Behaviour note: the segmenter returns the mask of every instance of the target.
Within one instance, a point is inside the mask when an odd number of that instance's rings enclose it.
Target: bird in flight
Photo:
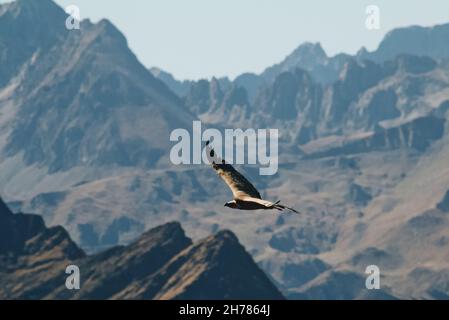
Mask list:
[[[261,199],[260,193],[257,190],[247,179],[230,165],[216,155],[215,151],[210,145],[210,141],[206,141],[206,149],[207,157],[213,168],[224,181],[232,191],[234,199],[227,202],[224,206],[234,209],[245,210],[253,210],[264,209],[262,210],[276,209],[280,211],[287,209],[295,213],[299,214],[299,212],[292,208],[280,204],[280,200],[272,202]]]

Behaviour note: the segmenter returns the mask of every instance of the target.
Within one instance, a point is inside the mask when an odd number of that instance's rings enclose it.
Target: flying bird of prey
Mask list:
[[[232,191],[234,199],[224,204],[224,206],[234,209],[245,210],[256,210],[261,209],[266,210],[271,209],[275,209],[282,211],[286,209],[299,214],[299,212],[292,208],[280,204],[280,200],[272,202],[261,199],[260,193],[257,190],[247,179],[230,165],[216,155],[215,151],[210,145],[210,141],[206,141],[206,150],[207,156],[213,168],[224,181]]]

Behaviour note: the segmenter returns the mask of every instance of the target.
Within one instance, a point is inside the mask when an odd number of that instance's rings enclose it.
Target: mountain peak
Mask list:
[[[300,56],[309,55],[316,55],[316,57],[321,58],[327,58],[327,54],[326,53],[319,42],[314,43],[310,42],[304,42],[296,48],[292,55],[302,55]]]
[[[33,56],[39,50],[44,51],[52,46],[60,39],[64,38],[64,35],[67,31],[65,24],[66,15],[64,11],[51,0],[44,0],[40,1],[30,0],[16,0],[18,1],[0,5],[0,37],[2,44],[2,48],[8,48],[8,50],[2,50],[0,57],[0,65],[2,65],[0,72],[0,86],[6,84],[10,79],[17,74],[22,64]]]
[[[318,41],[317,43],[305,42],[298,47],[286,58],[282,64],[286,65],[289,68],[295,67],[299,67],[303,68],[307,70],[311,69],[318,64],[323,64],[328,58],[320,43]]]
[[[123,33],[108,19],[102,19],[96,23],[87,22],[85,19],[83,22],[86,26],[86,28],[81,27],[81,31],[86,30],[90,35],[89,37],[95,38],[96,40],[101,39],[108,39],[104,45],[113,45],[110,43],[114,43],[114,49],[120,52],[125,51],[123,50],[129,51],[128,47],[127,40]]]
[[[11,251],[30,258],[34,261],[45,261],[52,270],[64,270],[68,261],[75,259],[81,264],[86,275],[84,289],[78,292],[61,291],[54,278],[59,276],[59,272],[47,273],[43,278],[39,272],[29,275],[32,286],[21,286],[21,290],[6,290],[0,292],[0,298],[5,298],[4,294],[10,292],[14,295],[8,298],[31,298],[84,299],[177,299],[181,298],[200,299],[283,299],[282,295],[239,243],[237,237],[230,231],[222,231],[195,244],[185,236],[181,226],[178,222],[171,222],[148,231],[135,242],[125,247],[116,247],[95,255],[87,256],[70,239],[66,231],[61,227],[46,228],[42,226],[37,230],[31,227],[28,220],[37,216],[31,215],[16,215],[7,226],[10,231],[15,228],[21,231],[30,229],[27,237],[24,232],[16,233],[0,232],[0,254]],[[2,283],[3,288],[14,288],[24,280],[12,272]],[[5,265],[8,270],[20,271],[22,266],[12,262]],[[20,239],[13,248],[7,241],[8,237]],[[179,237],[183,237],[184,242],[179,242]]]
[[[364,46],[363,46],[357,51],[356,56],[356,57],[362,59],[368,54],[369,54],[369,53],[366,47]]]
[[[309,42],[305,42],[299,46],[281,62],[278,64],[268,68],[262,73],[262,77],[270,81],[274,80],[279,74],[285,71],[289,71],[298,68],[311,72],[317,69],[317,67],[324,65],[330,60],[319,42],[315,43]]]
[[[113,34],[120,34],[120,36],[124,37],[123,35],[110,20],[106,19],[101,19],[96,25],[97,27],[105,32]]]
[[[39,216],[35,215],[19,214],[12,214],[10,210],[3,204],[0,210],[0,254],[7,252],[21,255],[26,242],[46,229],[43,219]]]
[[[20,98],[17,107],[18,122],[12,125],[13,132],[4,151],[13,156],[20,149],[25,150],[23,159],[27,164],[40,163],[48,168],[48,172],[65,171],[77,166],[99,166],[108,165],[152,167],[166,160],[161,156],[172,146],[171,142],[159,137],[169,135],[174,128],[190,128],[193,116],[183,108],[182,101],[162,82],[151,75],[128,46],[125,36],[108,20],[104,19],[95,24],[83,19],[81,30],[69,31],[65,27],[66,13],[51,1],[21,0],[26,2],[13,3],[18,11],[43,12],[38,14],[20,14],[18,19],[9,13],[13,11],[9,6],[7,16],[0,16],[0,40],[8,49],[0,53],[0,65],[9,67],[0,68],[0,87],[5,86],[20,74]],[[43,127],[36,125],[35,121],[47,123],[53,132],[59,132],[58,137],[49,137]],[[50,114],[57,114],[57,121],[50,121]],[[72,149],[69,153],[60,151],[67,147]],[[51,17],[53,10],[58,17]],[[106,108],[114,111],[105,113]],[[20,114],[27,114],[26,120]],[[24,136],[34,136],[30,140]],[[40,147],[32,149],[32,145]],[[63,113],[56,111],[64,109]]]
[[[394,59],[398,54],[405,54],[421,56],[428,56],[434,58],[445,58],[449,56],[449,43],[447,40],[449,37],[449,23],[430,27],[416,26],[417,25],[394,29],[386,34],[386,35],[375,52],[364,52],[361,58],[370,59],[379,62],[381,62]]]
[[[228,230],[222,230],[213,235],[212,238],[213,240],[218,242],[225,243],[234,244],[238,244],[239,242],[237,237],[232,231]]]
[[[172,259],[163,273],[169,275],[170,279],[157,296],[156,299],[271,299],[285,299],[282,295],[261,270],[242,246],[233,232],[224,230],[191,246]],[[181,262],[185,265],[175,270]]]
[[[184,234],[184,230],[182,228],[180,223],[176,221],[172,221],[149,230],[142,234],[141,238],[152,237],[158,235],[162,236],[166,234]]]
[[[145,247],[149,248],[159,244],[160,243],[168,242],[169,241],[177,244],[181,247],[187,246],[191,244],[191,239],[187,238],[184,231],[179,222],[170,222],[163,225],[154,228],[149,230],[144,233],[134,242],[133,247]]]

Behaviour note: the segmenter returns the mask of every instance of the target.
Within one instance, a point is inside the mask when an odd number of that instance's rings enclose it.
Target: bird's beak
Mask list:
[[[224,205],[226,208],[228,206],[226,202]]]

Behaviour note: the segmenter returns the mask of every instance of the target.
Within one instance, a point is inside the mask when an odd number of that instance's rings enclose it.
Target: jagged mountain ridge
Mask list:
[[[187,110],[180,99],[162,82],[153,77],[129,49],[125,37],[107,19],[94,24],[87,20],[81,21],[81,30],[66,30],[65,25],[66,13],[52,1],[41,1],[19,0],[2,6],[0,23],[6,26],[0,30],[1,43],[6,46],[0,50],[3,64],[11,67],[4,69],[0,89],[0,110],[4,115],[0,125],[2,136],[0,144],[1,168],[9,173],[1,179],[3,188],[13,188],[21,172],[26,168],[40,180],[43,172],[48,173],[48,179],[53,173],[64,172],[75,183],[96,178],[107,167],[110,172],[133,167],[150,168],[169,161],[162,157],[170,149],[170,141],[161,137],[168,136],[173,129],[181,127],[191,131],[191,123],[196,117]],[[10,44],[15,38],[22,38],[22,46]],[[50,12],[46,19],[42,19],[41,11]],[[86,168],[79,173],[78,167]],[[28,185],[28,191],[34,186]]]
[[[448,84],[449,80],[448,61],[438,62],[428,57],[420,57],[408,55],[400,55],[393,60],[379,64],[368,60],[361,62],[354,59],[349,59],[335,82],[325,85],[315,82],[310,73],[299,68],[279,73],[271,86],[261,88],[254,101],[250,102],[244,88],[233,85],[228,91],[223,90],[216,80],[202,80],[192,85],[190,94],[185,97],[186,105],[206,123],[218,125],[224,127],[228,126],[241,128],[252,127],[273,127],[282,129],[281,141],[294,146],[303,145],[315,140],[332,136],[348,136],[385,128],[398,127],[419,117],[432,116],[449,98]]]
[[[388,76],[396,68],[414,74],[426,72],[437,64],[445,68],[449,53],[444,40],[449,31],[449,23],[432,27],[412,27],[396,29],[388,33],[375,51],[371,52],[362,49],[354,56],[344,54],[328,57],[319,43],[303,43],[281,62],[267,69],[259,75],[251,74],[244,74],[234,80],[234,85],[247,92],[248,102],[237,102],[241,108],[234,108],[234,113],[249,109],[245,116],[239,115],[230,121],[236,126],[244,127],[254,125],[266,126],[270,119],[264,121],[263,116],[254,115],[267,103],[278,104],[270,101],[282,82],[285,87],[278,94],[285,94],[279,104],[287,108],[289,104],[293,106],[286,110],[281,110],[280,116],[295,122],[288,135],[298,143],[305,143],[318,137],[332,133],[342,134],[342,128],[335,128],[334,118],[340,121],[350,104],[368,103],[364,101],[357,102],[358,96],[377,83],[381,86],[388,81]],[[403,117],[399,110],[395,110],[397,101],[402,101],[400,95],[406,90],[425,90],[425,82],[416,84],[414,79],[407,79],[403,89],[383,90],[372,97],[371,105],[363,106],[365,119],[353,119],[358,114],[348,114],[345,120],[350,127],[358,125],[360,129],[369,130],[380,121]],[[298,73],[297,68],[306,71],[310,78],[308,87],[319,86],[323,92],[312,102],[304,91],[301,98],[295,90],[299,90],[297,80],[286,81],[288,77],[294,79],[294,75]],[[208,107],[204,104],[199,113],[208,113],[201,119],[216,123],[225,112],[216,113],[211,102]],[[308,121],[309,115],[301,113],[301,117],[297,117],[298,109],[311,108],[307,103],[313,104],[315,117]],[[194,106],[199,103],[195,100],[199,93],[192,94],[185,90],[186,106]],[[331,115],[330,119],[316,119],[317,104],[324,103],[322,113]],[[368,109],[375,105],[384,103],[390,104],[381,113],[375,114]],[[325,127],[318,130],[326,132],[317,133],[310,123],[320,123]],[[448,81],[446,76],[445,79],[432,79],[430,85],[438,85],[439,80]],[[269,116],[279,116],[275,106],[274,111]],[[349,87],[358,83],[364,87]],[[205,87],[201,96],[208,95]],[[293,132],[298,126],[302,127],[297,133]],[[422,70],[411,70],[415,65]],[[317,95],[315,89],[311,89],[311,94]],[[194,82],[190,82],[191,87],[197,86]],[[347,87],[344,82],[352,84]],[[359,78],[368,75],[366,79]],[[365,112],[372,112],[368,116]],[[353,110],[358,113],[362,110]],[[290,101],[285,101],[290,96]]]
[[[417,26],[412,26],[394,29],[386,35],[375,51],[369,52],[362,48],[357,55],[361,59],[367,59],[375,61],[384,61],[393,59],[396,56],[405,53],[420,56],[427,56],[436,59],[447,59],[449,54],[449,46],[446,40],[449,36],[449,23],[427,27]]]
[[[319,43],[306,42],[300,45],[280,62],[265,69],[261,74],[245,73],[237,77],[233,83],[246,89],[251,100],[257,95],[257,91],[262,87],[269,86],[282,72],[291,71],[297,68],[308,71],[316,82],[323,84],[329,84],[336,81],[347,63],[351,60],[359,61],[370,60],[381,64],[389,60],[393,60],[399,55],[406,54],[418,56],[427,56],[437,60],[449,58],[449,48],[446,40],[449,35],[449,24],[443,24],[430,27],[413,26],[394,29],[388,33],[381,42],[376,50],[369,52],[363,46],[355,56],[342,53],[329,57]],[[179,87],[179,82],[173,82],[174,77],[163,71],[161,80],[170,78],[171,88]],[[178,92],[181,96],[188,95],[188,86],[193,82],[183,81],[184,89]]]
[[[41,217],[32,215],[14,214],[0,201],[0,288],[0,298],[7,299],[197,299],[284,299],[282,295],[257,266],[232,232],[223,230],[195,244],[186,236],[179,223],[169,223],[148,231],[128,246],[116,247],[88,257],[70,238],[67,232],[61,227],[46,228]],[[68,290],[65,286],[65,268],[69,265],[78,265],[82,276],[81,290],[76,291]]]

